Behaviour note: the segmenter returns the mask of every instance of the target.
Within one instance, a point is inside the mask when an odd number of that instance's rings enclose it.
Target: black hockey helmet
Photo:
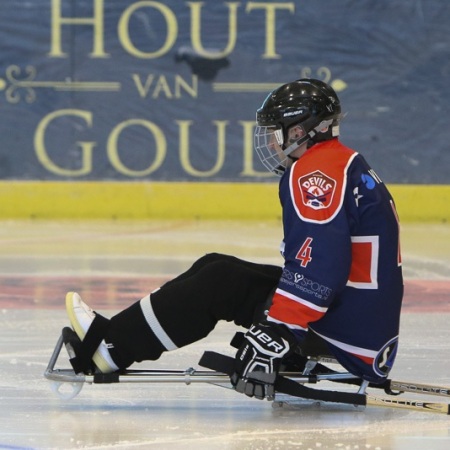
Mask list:
[[[262,105],[257,111],[256,118],[257,126],[255,130],[255,148],[264,165],[276,173],[281,174],[285,169],[285,161],[280,165],[279,154],[275,166],[273,161],[268,164],[267,150],[273,158],[273,150],[264,148],[270,134],[274,132],[277,142],[286,157],[302,144],[309,141],[310,146],[320,141],[331,139],[339,135],[339,122],[341,114],[340,102],[338,96],[331,86],[320,80],[303,78],[290,83],[285,84],[274,90],[267,96]],[[303,131],[293,143],[288,141],[288,129],[297,125]]]

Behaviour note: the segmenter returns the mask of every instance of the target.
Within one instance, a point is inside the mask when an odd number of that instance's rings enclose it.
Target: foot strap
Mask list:
[[[281,393],[311,400],[358,405],[366,405],[367,400],[364,394],[341,392],[337,391],[321,390],[309,388],[290,379],[279,375],[276,380],[275,385],[275,391]],[[234,372],[234,358],[214,352],[206,351],[203,355],[199,362],[200,366],[232,376]]]
[[[88,330],[82,342],[77,335],[71,328],[63,328],[63,340],[69,353],[70,358],[70,362],[76,373],[87,373],[92,372],[95,367],[93,363],[92,358],[108,331],[110,321],[104,317],[97,313],[95,313],[95,317]],[[72,354],[68,346],[68,345],[71,346]]]

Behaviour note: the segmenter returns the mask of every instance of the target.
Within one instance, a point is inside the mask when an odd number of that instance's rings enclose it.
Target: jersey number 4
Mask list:
[[[312,259],[311,255],[312,249],[311,244],[314,238],[308,237],[306,239],[299,250],[296,256],[296,259],[300,261],[301,268],[302,267],[306,267]]]

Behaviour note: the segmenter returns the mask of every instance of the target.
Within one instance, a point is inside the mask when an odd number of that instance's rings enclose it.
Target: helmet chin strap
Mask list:
[[[284,154],[291,159],[296,160],[296,159],[290,156],[292,152],[293,152],[301,145],[311,139],[317,134],[315,130],[311,130],[309,133],[293,143],[285,149],[283,151]]]
[[[332,124],[333,120],[323,120],[318,126],[313,129],[305,136],[296,141],[283,150],[284,154],[291,159],[295,160],[297,159],[290,157],[291,153],[295,151],[298,147],[308,140],[312,140],[319,132],[325,128],[328,129]],[[332,128],[333,136],[339,136],[339,126]]]

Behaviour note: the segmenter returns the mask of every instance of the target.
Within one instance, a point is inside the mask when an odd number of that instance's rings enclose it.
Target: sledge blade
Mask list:
[[[82,373],[77,375],[72,369],[55,369],[55,366],[61,351],[64,342],[63,340],[63,336],[61,335],[58,340],[47,367],[44,373],[44,377],[49,380],[51,389],[60,399],[67,400],[74,398],[81,390],[85,381],[85,377]],[[69,385],[69,390],[62,391],[62,387]]]

